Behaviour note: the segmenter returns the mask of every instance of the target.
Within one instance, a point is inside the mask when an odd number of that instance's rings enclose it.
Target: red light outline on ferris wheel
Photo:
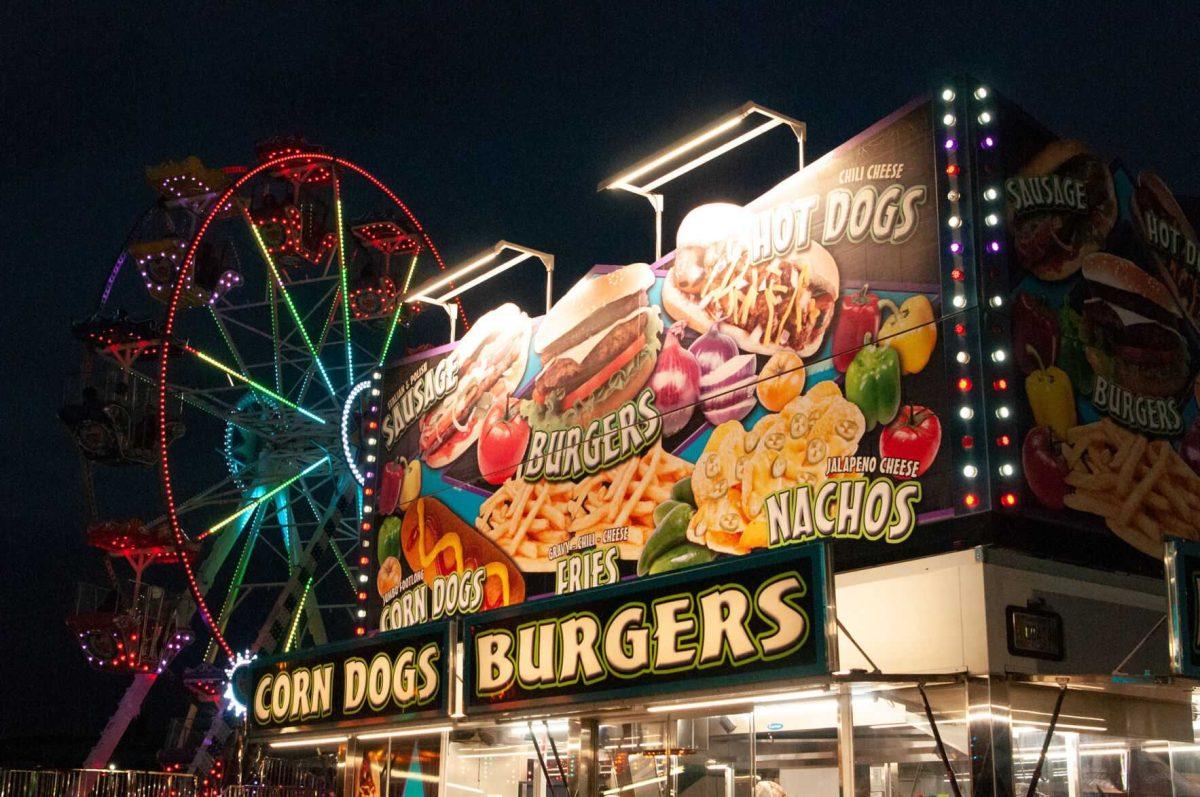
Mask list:
[[[172,335],[185,277],[193,267],[197,248],[215,217],[245,183],[268,169],[296,160],[323,161],[349,169],[367,180],[391,199],[405,214],[421,235],[423,241],[433,255],[441,271],[446,269],[445,263],[429,235],[406,204],[382,182],[368,171],[347,160],[323,153],[302,152],[283,156],[262,163],[243,174],[221,194],[191,240],[171,293],[163,335],[166,340]],[[158,430],[161,477],[168,517],[175,542],[182,549],[187,539],[183,532],[177,513],[167,452],[168,432],[166,407],[167,399],[166,387],[170,346],[162,346],[159,358],[159,397]],[[235,653],[214,621],[196,579],[191,557],[184,552],[180,558],[197,608],[218,645],[230,660],[235,659]],[[459,309],[465,325],[470,326],[460,302]]]

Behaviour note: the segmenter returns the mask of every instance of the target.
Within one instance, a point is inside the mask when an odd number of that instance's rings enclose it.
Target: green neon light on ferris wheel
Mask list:
[[[327,455],[312,463],[296,474],[257,498],[231,515],[223,519],[201,534],[197,539],[202,539],[215,533],[245,514],[276,495],[318,467],[329,461],[329,456]]]
[[[293,617],[287,640],[283,652],[286,653],[291,651],[296,641],[300,618],[302,617],[306,602],[314,582],[314,577],[310,576],[307,581]]]
[[[404,305],[403,298],[407,293],[410,284],[416,267],[419,255],[414,255],[411,261],[404,285],[400,295],[401,300],[398,300],[396,308],[393,313],[383,347],[378,361],[379,365],[384,365],[388,351],[390,347],[400,314]]]
[[[318,368],[331,395],[336,395],[336,391],[333,387],[328,374],[307,331],[297,308],[286,289],[279,272],[260,233],[256,224],[247,216],[247,222],[266,262],[273,278],[281,293],[296,325]]]
[[[281,395],[250,379],[241,373],[207,354],[189,345],[184,344],[184,349],[199,359],[267,396],[289,407],[321,424],[325,424],[326,420],[285,398]]]
[[[338,253],[345,349],[348,383],[353,384],[354,378],[353,359],[351,341],[351,329],[350,306],[348,288],[348,274],[345,260],[343,215],[339,184],[335,175],[334,181],[336,218],[338,237]]]

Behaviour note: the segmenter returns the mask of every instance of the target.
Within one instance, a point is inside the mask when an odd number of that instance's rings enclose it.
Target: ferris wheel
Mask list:
[[[83,461],[89,543],[104,551],[110,585],[84,593],[70,622],[89,661],[99,669],[134,673],[135,679],[87,764],[103,766],[156,676],[188,644],[203,646],[202,661],[183,680],[202,701],[190,711],[174,743],[201,770],[228,729],[219,710],[225,667],[239,652],[274,653],[365,633],[366,567],[357,545],[373,464],[359,452],[373,431],[360,425],[378,391],[373,380],[385,358],[399,352],[406,311],[401,298],[409,286],[445,266],[431,238],[408,207],[380,180],[357,164],[295,140],[277,140],[258,146],[255,166],[212,170],[193,158],[146,170],[158,200],[137,222],[104,283],[94,314],[72,328],[86,349],[79,379],[61,413]],[[158,564],[176,592],[142,577],[149,566]],[[125,560],[133,579],[120,577],[114,564]]]

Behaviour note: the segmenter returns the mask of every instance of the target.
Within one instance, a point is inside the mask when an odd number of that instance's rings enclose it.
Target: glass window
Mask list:
[[[569,721],[553,720],[497,726],[455,732],[449,749],[446,770],[446,797],[566,797],[576,775],[576,762],[579,746],[577,728],[573,740]]]
[[[950,780],[927,715],[920,690],[912,685],[856,685],[850,688],[856,793],[861,797],[888,797],[913,794],[932,795],[953,794]],[[971,773],[968,735],[966,686],[960,683],[926,685],[925,690],[943,748],[961,792],[969,795]]]
[[[755,797],[836,797],[839,793],[838,746],[838,715],[836,699],[827,693],[808,699],[789,702],[759,704],[753,711],[755,736]]]
[[[387,782],[388,786],[387,797],[437,797],[440,772],[440,735],[411,737],[395,737],[390,740],[390,752]]]

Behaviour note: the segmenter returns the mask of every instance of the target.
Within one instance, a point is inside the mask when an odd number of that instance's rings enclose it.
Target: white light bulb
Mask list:
[[[963,476],[967,478],[972,479],[976,477],[978,472],[977,467],[971,464],[963,466],[962,472]]]
[[[1003,298],[999,295],[996,295],[991,298],[990,303],[992,307],[998,308],[1002,306],[1003,302]]]
[[[368,514],[372,512],[373,510],[372,506],[364,504],[363,509],[364,514]]]
[[[952,301],[953,307],[960,309],[964,307],[966,303],[966,300],[964,296],[960,294],[953,297]]]
[[[1006,406],[1000,406],[996,411],[996,416],[1001,419],[1007,419],[1010,414],[1010,409]]]
[[[944,125],[948,127],[953,126],[955,122],[955,118],[953,114],[949,113],[944,115],[943,120]]]
[[[376,456],[372,454],[371,455],[367,455],[366,460],[368,463],[375,462],[376,460]]]
[[[363,609],[358,609],[355,615],[359,618],[365,618],[366,616],[366,611]]]
[[[987,124],[991,122],[992,118],[991,114],[986,111],[979,114],[978,119],[981,124]]]
[[[368,582],[368,578],[366,574],[360,574],[358,577],[358,581],[361,583],[366,583]]]
[[[991,356],[993,361],[999,363],[1005,361],[1007,356],[1006,351],[1002,349],[998,349],[993,351]]]
[[[956,356],[957,362],[961,364],[966,364],[970,362],[970,356],[968,352],[964,351],[959,351]]]
[[[992,187],[985,190],[983,195],[986,200],[994,200],[998,198],[998,192],[996,188]]]
[[[377,438],[373,437],[369,438],[368,439],[368,445],[373,446],[374,446],[378,443]]]
[[[953,101],[955,97],[955,92],[950,88],[945,88],[942,93],[941,96],[944,101],[949,102]]]
[[[964,406],[960,408],[959,413],[960,418],[964,420],[970,420],[974,415],[973,409],[969,406]]]
[[[371,395],[374,396],[379,396],[380,394],[380,390],[374,387],[371,391]]]
[[[992,213],[994,214],[988,214],[985,218],[985,223],[989,226],[996,226],[999,222],[999,215]]]
[[[961,197],[960,193],[956,190],[950,190],[947,195],[947,199],[952,202],[957,202]]]
[[[1014,471],[1014,467],[1011,463],[1006,463],[1000,466],[999,471],[1002,476],[1008,477],[1013,475]]]
[[[974,97],[979,100],[985,99],[988,95],[988,90],[985,86],[981,86],[976,89],[974,93]]]
[[[948,226],[953,229],[956,229],[961,226],[961,218],[956,215],[951,215],[947,221]]]
[[[377,380],[381,378],[382,376],[381,372],[377,371],[376,371],[372,373],[372,378]]]

